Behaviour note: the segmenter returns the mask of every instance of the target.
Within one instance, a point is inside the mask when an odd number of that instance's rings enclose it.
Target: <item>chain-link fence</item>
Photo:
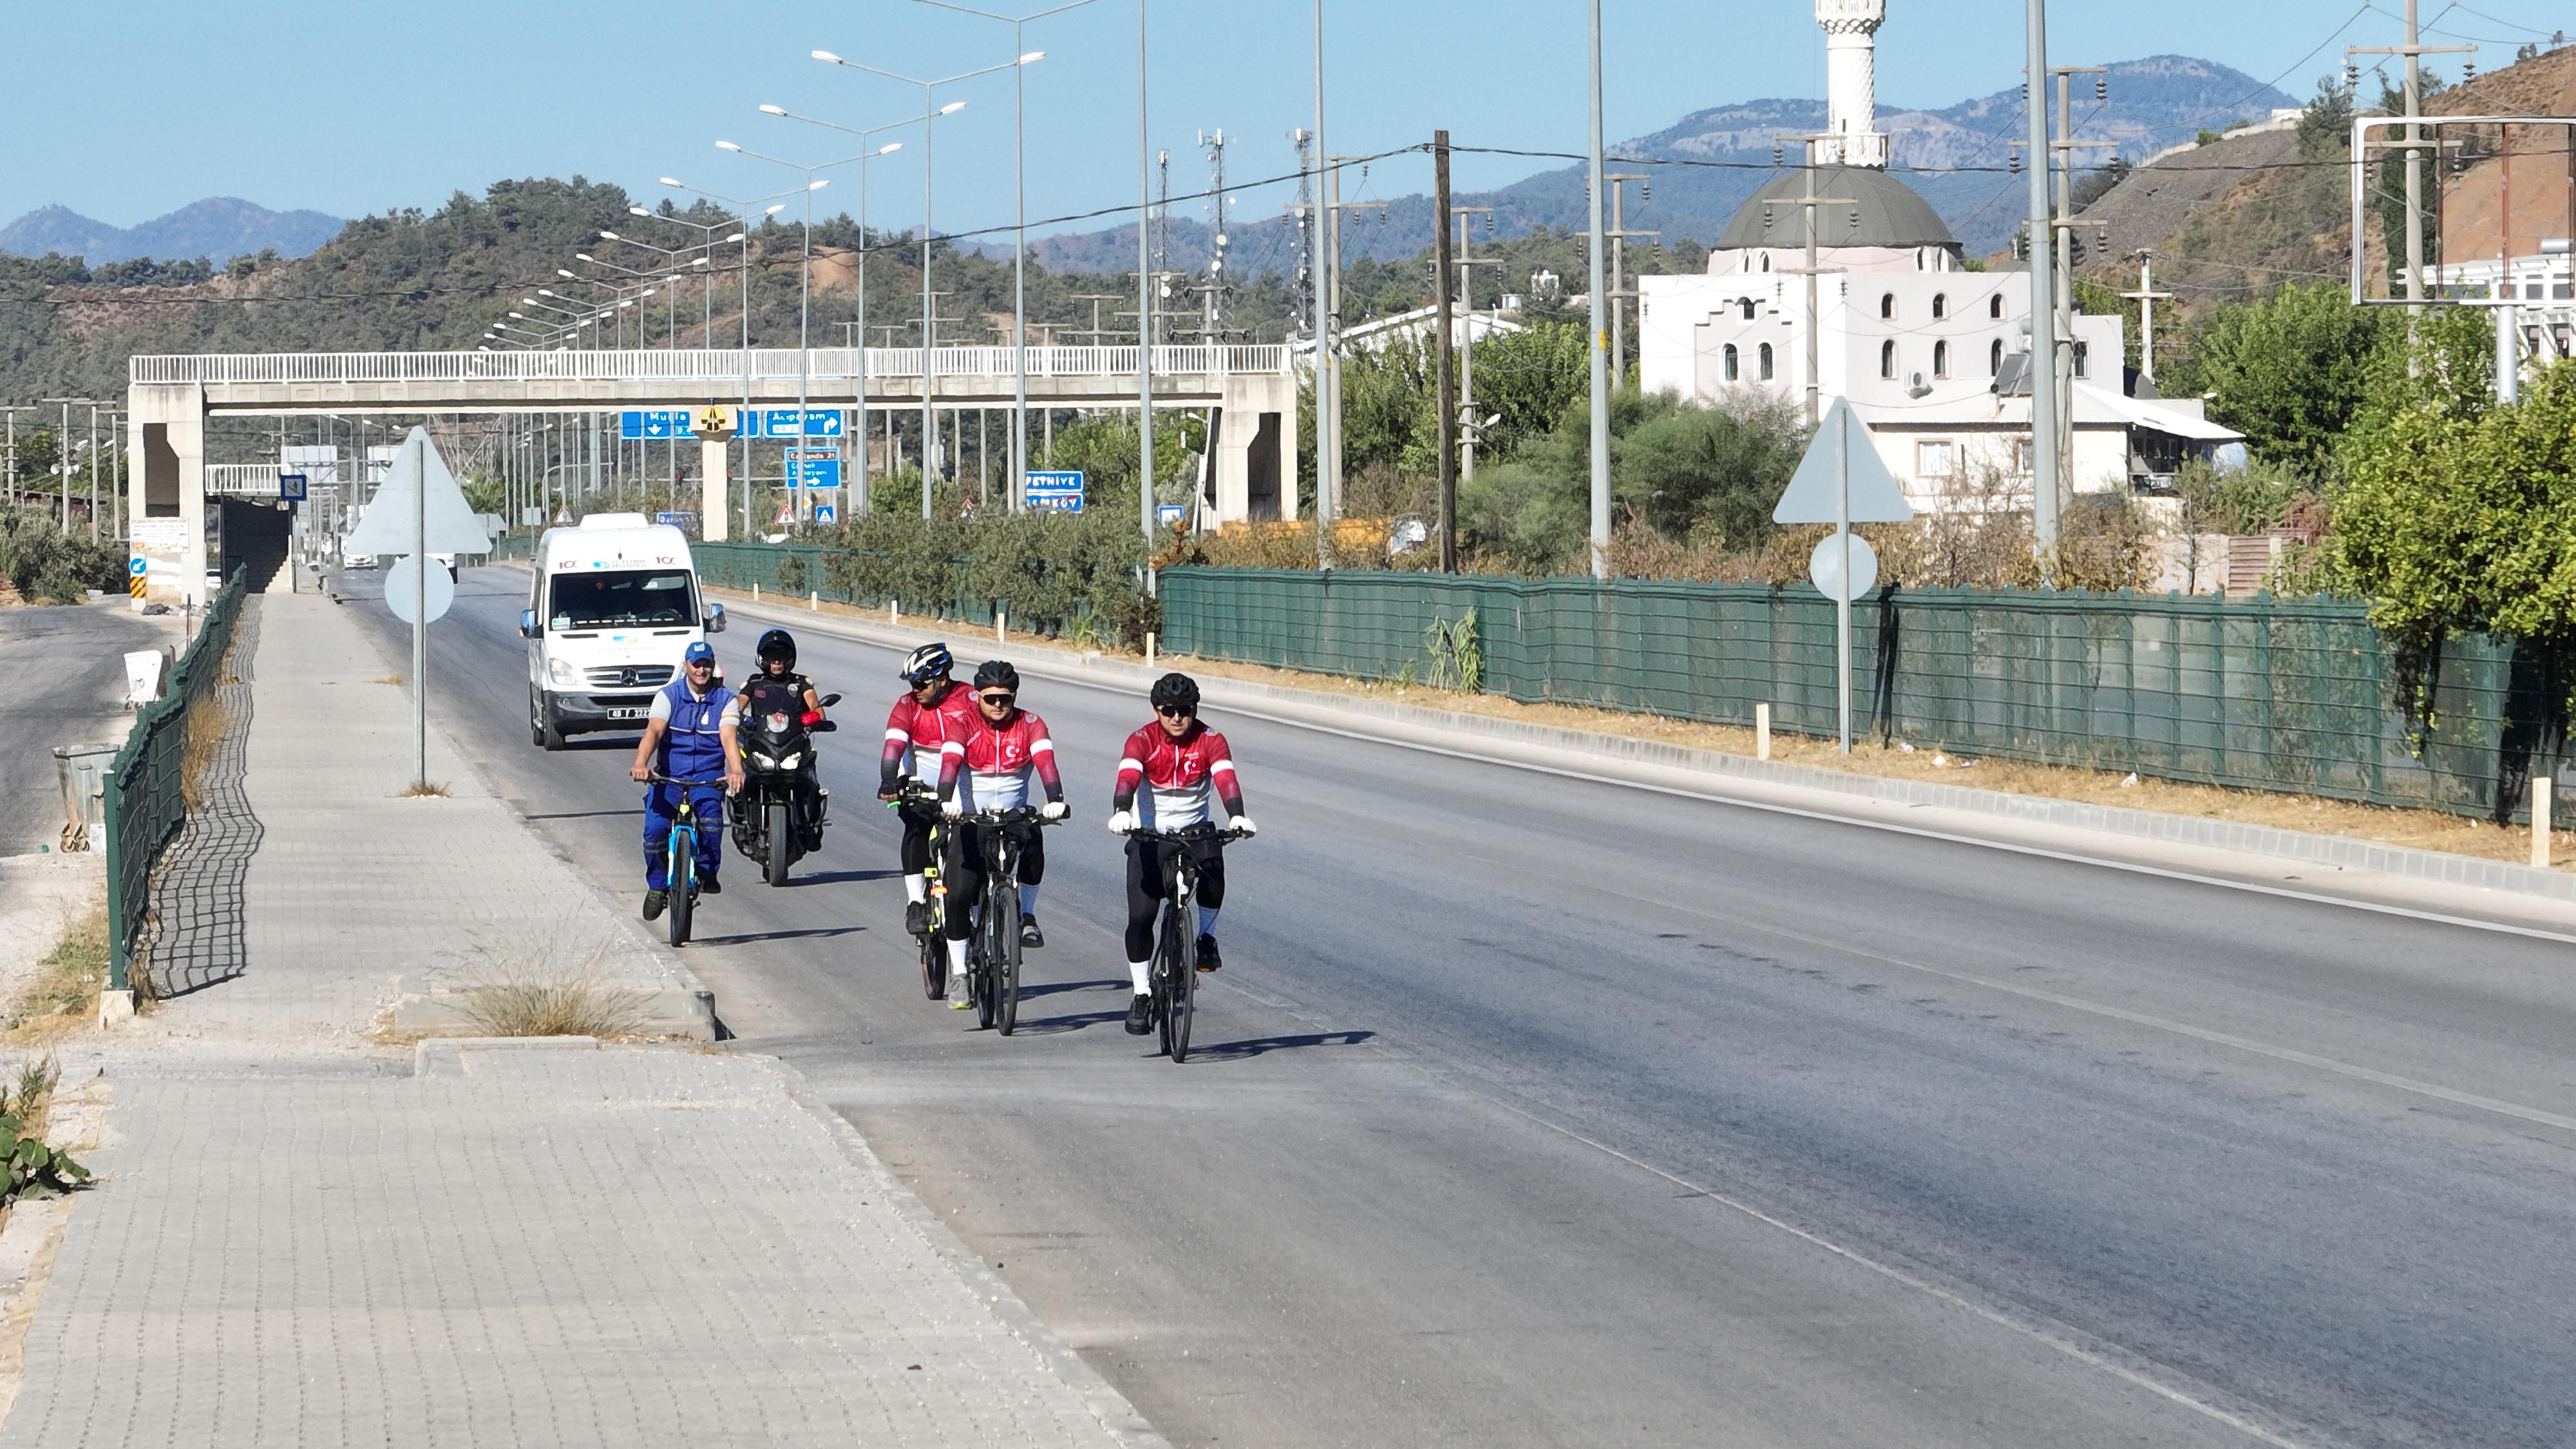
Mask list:
[[[1854,606],[1855,724],[1873,734],[1956,751],[2503,819],[2525,810],[2529,769],[2554,767],[2561,691],[2501,639],[2455,638],[2428,664],[2434,684],[2431,733],[2411,730],[2399,653],[2370,623],[2360,601],[1891,588]],[[1743,726],[1768,701],[1776,728],[1823,737],[1836,730],[1834,607],[1807,586],[1179,568],[1161,574],[1163,641],[1168,651],[1374,679],[1423,678],[1454,669],[1458,622],[1472,611],[1480,688],[1518,700],[1575,703]]]
[[[163,696],[139,712],[127,740],[108,769],[103,786],[109,931],[111,942],[109,990],[131,990],[131,954],[149,918],[152,874],[163,852],[188,819],[186,773],[191,710],[207,698],[220,682],[246,591],[246,570],[237,570],[211,601],[194,639],[172,667]]]

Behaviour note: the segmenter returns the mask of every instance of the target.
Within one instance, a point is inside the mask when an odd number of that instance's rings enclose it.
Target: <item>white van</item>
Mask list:
[[[576,526],[548,529],[536,549],[529,606],[522,614],[521,632],[529,641],[529,715],[533,743],[547,750],[560,749],[569,734],[642,729],[656,691],[673,679],[688,645],[726,627],[724,606],[702,600],[686,538],[678,528],[649,523],[642,514],[593,514]]]

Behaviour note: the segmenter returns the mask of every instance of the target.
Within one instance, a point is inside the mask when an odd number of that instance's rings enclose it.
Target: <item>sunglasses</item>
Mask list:
[[[1015,693],[1007,692],[989,692],[979,695],[980,700],[987,704],[998,706],[1008,705],[1014,702],[1016,698]]]
[[[685,666],[691,669],[707,669],[712,670],[715,666],[714,661],[701,659],[687,661]]]
[[[1194,714],[1194,709],[1184,706],[1155,706],[1156,713],[1170,718],[1188,718]]]

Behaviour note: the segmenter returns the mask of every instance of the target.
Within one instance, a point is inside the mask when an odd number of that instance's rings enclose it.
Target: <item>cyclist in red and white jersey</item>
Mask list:
[[[1221,803],[1233,829],[1253,835],[1227,741],[1198,718],[1199,689],[1189,676],[1172,672],[1156,681],[1149,696],[1156,718],[1129,736],[1115,778],[1110,831],[1123,835],[1138,829],[1168,831],[1211,822],[1210,796]],[[1135,994],[1125,1027],[1131,1035],[1151,1030],[1149,978],[1155,920],[1161,901],[1165,850],[1184,848],[1197,866],[1196,968],[1203,973],[1218,970],[1222,963],[1213,930],[1226,892],[1221,840],[1213,836],[1178,847],[1158,840],[1130,839],[1128,845],[1126,946]]]
[[[952,678],[953,656],[945,643],[928,643],[913,650],[900,671],[908,690],[895,701],[888,718],[880,768],[879,800],[896,803],[906,776],[931,786],[940,778],[942,747],[949,738],[963,738],[975,719],[974,695]],[[928,930],[927,876],[933,808],[896,804],[903,828],[899,855],[907,904],[906,931],[919,936]]]
[[[1039,817],[1051,821],[1064,819],[1068,812],[1051,739],[1043,719],[1016,706],[1020,678],[1011,663],[995,659],[980,666],[974,678],[975,719],[962,735],[952,735],[942,744],[939,789],[941,808],[948,815],[1008,811],[1028,805],[1037,790],[1045,794]],[[979,900],[983,887],[983,835],[993,827],[961,823],[951,834],[952,849],[942,873],[949,900],[963,904]],[[1045,939],[1034,914],[1046,860],[1039,832],[1022,826],[1019,876],[1021,942],[1026,947],[1042,947]],[[973,925],[970,909],[948,910],[943,926],[950,956],[952,1008],[966,1007],[965,964]]]

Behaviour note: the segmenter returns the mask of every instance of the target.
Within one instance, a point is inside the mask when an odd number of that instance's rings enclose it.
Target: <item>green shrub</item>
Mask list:
[[[1148,554],[1133,516],[1120,509],[1075,514],[1040,512],[929,519],[880,511],[817,538],[826,545],[826,583],[833,593],[856,602],[897,601],[909,611],[941,614],[1002,608],[1016,628],[1064,634],[1080,619],[1086,639],[1135,645],[1156,626],[1157,613],[1138,585]]]
[[[123,590],[127,562],[121,547],[112,541],[93,542],[80,532],[65,533],[51,510],[39,507],[0,509],[0,573],[26,602],[80,603],[89,589]]]

